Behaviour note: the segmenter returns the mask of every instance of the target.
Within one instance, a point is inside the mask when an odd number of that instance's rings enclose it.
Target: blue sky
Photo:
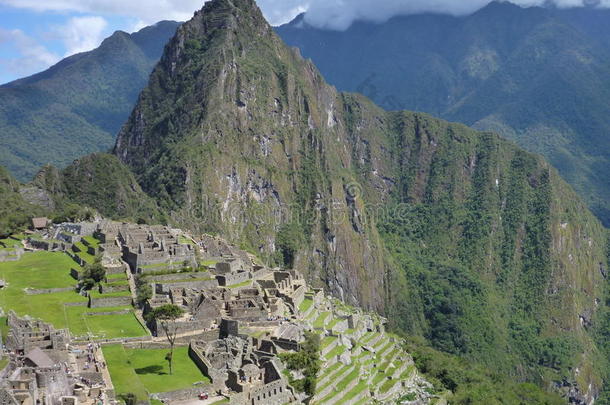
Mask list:
[[[95,48],[116,30],[132,32],[162,20],[186,21],[197,10],[201,8],[205,0],[0,0],[0,84],[4,83],[42,71],[67,56]],[[383,21],[395,15],[425,12],[437,12],[458,15],[474,12],[492,0],[258,0],[258,4],[271,24],[276,25],[290,21],[299,13],[307,11],[307,22],[318,27],[340,30],[347,28],[355,20]],[[576,7],[593,2],[601,7],[610,7],[610,0],[549,0],[560,7]],[[523,6],[530,6],[548,3],[548,0],[510,0]]]

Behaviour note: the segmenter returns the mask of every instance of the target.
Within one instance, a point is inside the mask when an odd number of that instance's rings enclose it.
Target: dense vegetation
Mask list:
[[[40,207],[33,206],[25,201],[19,192],[20,185],[10,174],[6,169],[0,166],[0,239],[8,236],[13,233],[18,232],[29,225],[32,217],[44,213],[44,210]]]
[[[451,120],[465,123],[479,129],[492,130],[516,141],[528,150],[543,154],[577,190],[593,210],[606,224],[610,224],[610,180],[605,174],[610,166],[610,125],[606,116],[610,105],[610,90],[608,10],[591,7],[565,9],[549,8],[521,8],[508,2],[493,2],[472,15],[460,17],[427,14],[397,17],[380,24],[357,22],[344,32],[319,29],[307,24],[307,16],[300,16],[291,23],[275,29],[288,45],[298,47],[304,56],[313,60],[329,82],[342,90],[361,92],[386,109],[423,111]]]
[[[29,181],[41,166],[49,163],[62,167],[66,166],[75,159],[86,154],[111,149],[115,135],[128,116],[139,93],[146,83],[151,70],[158,59],[166,42],[174,34],[178,22],[162,22],[130,35],[123,32],[117,32],[103,42],[100,47],[92,51],[71,56],[46,71],[33,76],[0,86],[0,142],[3,146],[0,152],[0,165],[5,165],[20,181]]]
[[[51,166],[44,167],[36,177],[33,184],[51,195],[57,211],[71,212],[80,207],[93,207],[105,217],[117,219],[128,219],[134,222],[144,223],[148,222],[161,223],[166,223],[167,219],[157,207],[155,202],[143,192],[129,169],[114,156],[109,154],[97,153],[80,158],[61,171]]]
[[[524,404],[553,405],[565,404],[565,400],[554,394],[547,393],[534,384],[518,382],[511,378],[474,362],[430,348],[423,342],[412,340],[407,346],[407,350],[412,354],[417,368],[440,391],[446,390],[451,392],[449,398],[450,404],[463,405],[520,405]]]
[[[288,370],[301,372],[304,378],[298,379],[290,378],[291,385],[300,392],[304,392],[311,396],[315,394],[316,388],[316,378],[320,370],[321,363],[320,358],[320,346],[321,344],[320,335],[314,332],[305,332],[305,339],[298,352],[290,352],[279,354],[280,359],[285,363]]]

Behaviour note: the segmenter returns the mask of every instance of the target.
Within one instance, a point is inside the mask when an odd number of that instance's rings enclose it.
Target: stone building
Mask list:
[[[21,318],[17,317],[14,312],[10,312],[8,318],[8,331],[5,344],[8,350],[17,352],[26,353],[30,352],[33,348],[46,349],[65,350],[66,346],[70,341],[70,336],[68,331],[63,329],[57,330],[51,325],[35,319]]]
[[[213,388],[224,393],[230,397],[232,404],[273,405],[279,405],[289,403],[295,399],[294,394],[278,365],[267,353],[259,351],[252,337],[237,334],[237,323],[233,321],[223,322],[221,329],[221,337],[224,330],[224,337],[211,342],[199,341],[191,341],[189,348],[189,355],[201,370],[205,374],[211,378]],[[225,329],[231,329],[230,334]]]
[[[133,273],[144,273],[166,267],[173,267],[185,265],[194,266],[196,265],[194,248],[188,244],[181,244],[177,238],[168,227],[125,224],[120,228],[117,236],[122,246],[122,257],[124,261],[128,263]]]

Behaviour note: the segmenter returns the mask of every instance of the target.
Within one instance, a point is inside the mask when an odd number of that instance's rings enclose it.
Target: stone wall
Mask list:
[[[345,332],[348,328],[348,321],[347,319],[343,319],[339,321],[332,327],[332,332],[335,334],[339,334]]]
[[[221,286],[228,286],[242,283],[250,279],[252,273],[243,271],[245,272],[232,273],[228,273],[217,276],[218,284]]]
[[[7,250],[0,250],[0,262],[15,261],[21,260],[20,259],[24,252],[24,248],[15,248],[17,249]]]
[[[296,289],[292,295],[292,299],[295,309],[302,303],[305,297],[306,288],[305,286],[301,286]]]
[[[209,289],[218,287],[218,282],[215,278],[211,280],[188,281],[188,280],[172,282],[165,282],[161,284],[157,283],[155,287],[156,293],[165,294],[169,293],[171,288],[180,288],[203,289]]]
[[[171,272],[173,273],[157,275],[151,274],[143,274],[147,282],[159,282],[176,280],[184,278],[186,281],[190,277],[198,278],[210,273],[200,272]]]
[[[34,295],[47,294],[65,292],[74,291],[76,287],[66,287],[62,288],[58,288],[40,289],[34,289],[26,288],[25,291],[27,295]]]
[[[30,238],[29,237],[28,242],[31,247],[38,250],[45,250],[49,251],[56,250],[61,251],[65,251],[69,248],[65,243],[60,241],[46,240],[38,240]]]
[[[93,308],[108,307],[113,307],[128,306],[132,304],[132,299],[129,295],[124,297],[104,297],[96,298],[90,297],[89,302],[89,307]]]
[[[282,405],[290,402],[293,396],[291,391],[287,387],[286,383],[282,380],[277,380],[264,385],[260,388],[256,388],[252,390],[249,396],[249,404],[256,405]]]
[[[100,287],[103,293],[109,293],[120,292],[129,291],[129,285],[125,284],[115,285],[101,284]]]
[[[192,388],[188,388],[174,391],[156,394],[154,394],[151,398],[166,402],[167,403],[171,403],[181,401],[194,400],[198,399],[199,394],[205,392],[212,392],[212,386],[208,384],[201,383]]]

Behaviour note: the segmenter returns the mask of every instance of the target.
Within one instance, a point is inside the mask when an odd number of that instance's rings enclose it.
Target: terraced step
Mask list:
[[[313,323],[313,327],[316,329],[323,329],[328,322],[331,317],[331,313],[329,312],[321,312],[318,317]]]
[[[349,366],[345,366],[338,371],[332,378],[328,379],[323,387],[318,387],[317,389],[316,398],[323,398],[331,394],[335,386],[332,382],[338,381],[340,382],[356,370],[355,364]]]
[[[317,380],[317,387],[321,387],[326,386],[329,381],[334,377],[337,372],[345,366],[342,363],[338,362],[333,365],[329,367],[325,367],[323,370],[323,374],[322,375],[318,375]]]
[[[332,405],[343,398],[344,394],[348,392],[359,383],[360,368],[354,367],[353,371],[343,378],[334,386],[331,385],[331,392],[320,400],[317,404],[324,405]]]
[[[340,401],[337,402],[337,404],[344,404],[354,400],[361,396],[362,398],[357,402],[366,401],[361,403],[367,403],[367,401],[370,401],[370,394],[368,391],[368,384],[364,381],[360,381],[359,383],[342,397]]]
[[[371,341],[372,339],[376,337],[378,338],[382,337],[380,336],[382,335],[376,332],[366,332],[361,338],[359,343],[362,345],[368,345]]]
[[[336,357],[344,353],[347,349],[348,348],[342,345],[337,345],[325,355],[324,358],[326,361],[330,361]]]

